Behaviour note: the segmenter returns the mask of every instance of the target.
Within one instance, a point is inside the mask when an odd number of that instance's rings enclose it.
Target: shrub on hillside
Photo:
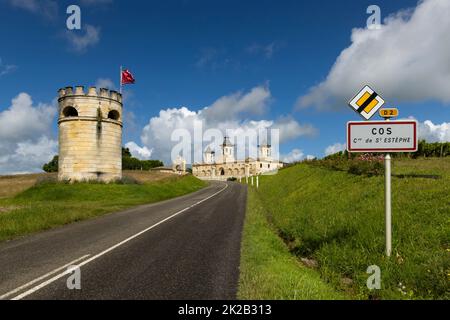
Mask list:
[[[59,158],[58,156],[54,156],[54,158],[48,163],[43,166],[43,170],[48,173],[51,173],[58,172],[58,162]]]
[[[384,156],[369,154],[361,154],[353,157],[349,159],[344,157],[343,153],[333,157],[328,157],[322,160],[308,162],[309,165],[324,167],[332,170],[348,172],[348,173],[356,175],[375,176],[384,174]]]

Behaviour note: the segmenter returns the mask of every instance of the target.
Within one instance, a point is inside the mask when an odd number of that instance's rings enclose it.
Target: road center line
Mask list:
[[[3,300],[10,296],[11,296],[36,283],[49,277],[54,274],[79,262],[91,256],[88,254],[73,261],[46,274],[23,285],[1,296],[0,295],[0,300]]]
[[[224,188],[210,196],[186,208],[181,210],[166,218],[146,229],[136,234],[113,246],[90,258],[77,265],[80,268],[121,246],[140,236],[145,233],[166,222],[181,214],[198,205],[216,196],[221,193],[228,188],[227,183]],[[54,282],[71,273],[72,273],[72,270],[67,270],[44,282],[15,297],[11,300],[20,300],[36,292],[50,284]],[[33,280],[33,284],[34,284],[44,277],[40,277],[39,279]],[[18,287],[14,292],[20,291]],[[64,267],[58,269],[59,272]],[[7,295],[10,296],[11,294]]]

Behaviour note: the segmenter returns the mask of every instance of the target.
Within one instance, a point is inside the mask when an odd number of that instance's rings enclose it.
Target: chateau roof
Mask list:
[[[226,137],[225,136],[224,141],[222,146],[227,147],[231,147],[233,146],[230,141],[229,138],[230,137]]]

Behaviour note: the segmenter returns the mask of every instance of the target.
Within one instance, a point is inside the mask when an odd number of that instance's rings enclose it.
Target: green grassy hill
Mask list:
[[[162,178],[156,174],[145,172],[135,172],[130,180],[138,179],[141,183],[121,184],[106,184],[86,183],[68,184],[49,182],[38,183],[34,186],[16,195],[0,200],[0,241],[6,240],[31,233],[117,211],[138,205],[152,203],[172,198],[196,191],[203,187],[207,184],[192,176],[166,176]],[[10,184],[14,184],[15,179],[12,178],[8,180]]]
[[[260,190],[251,189],[248,204],[249,214],[245,225],[240,293],[241,298],[292,299],[294,290],[301,292],[296,298],[324,298],[324,293],[315,295],[303,292],[303,282],[289,280],[305,277],[305,268],[301,260],[308,262],[320,280],[322,289],[324,283],[350,298],[373,299],[450,299],[449,289],[450,269],[450,158],[445,159],[394,160],[393,173],[401,176],[393,178],[393,258],[385,258],[384,185],[384,176],[365,177],[306,164],[300,164],[280,171],[279,175],[262,177]],[[382,271],[382,291],[368,291],[366,284],[367,278],[366,269],[372,265],[378,265]],[[273,242],[275,234],[277,239],[285,243],[284,248],[272,246],[261,257],[255,248]],[[297,261],[297,266],[289,262],[289,273],[279,274],[287,262],[270,258],[282,254],[287,259],[286,252]],[[439,176],[439,179],[420,178],[420,175]],[[265,232],[266,236],[258,238],[254,235]],[[310,288],[311,276],[305,286]],[[285,283],[284,288],[277,285],[281,281]],[[266,225],[260,224],[262,216]]]

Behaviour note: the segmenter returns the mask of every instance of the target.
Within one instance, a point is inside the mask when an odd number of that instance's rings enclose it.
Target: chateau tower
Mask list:
[[[76,86],[75,90],[71,87],[59,90],[59,119],[58,123],[59,129],[59,180],[79,181],[84,180],[94,180],[108,182],[122,178],[122,114],[123,108],[122,95],[115,91],[111,91],[101,88],[98,93],[96,87],[90,87],[86,93],[83,86]]]
[[[209,164],[213,164],[215,161],[215,152],[210,149],[212,148],[208,147],[205,152],[205,163]]]
[[[221,145],[222,149],[222,158],[223,156],[222,162],[226,163],[233,162],[235,161],[234,154],[234,145],[230,143],[229,137],[225,137],[224,140],[223,144]]]
[[[259,156],[260,160],[272,161],[271,147],[272,146],[266,143],[259,146]]]

